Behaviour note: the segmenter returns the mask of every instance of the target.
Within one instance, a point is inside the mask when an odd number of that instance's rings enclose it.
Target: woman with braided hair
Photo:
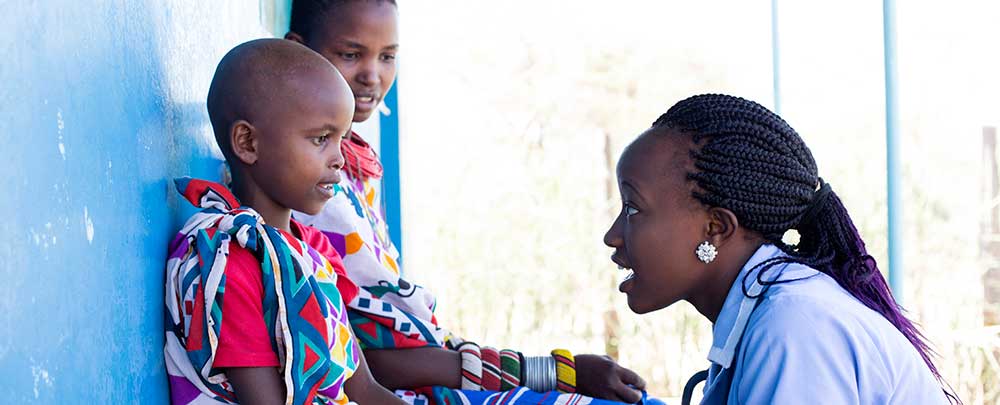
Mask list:
[[[617,168],[623,208],[603,240],[615,250],[611,260],[629,272],[618,289],[627,295],[631,310],[643,314],[686,300],[713,323],[713,342],[703,404],[739,403],[744,404],[796,403],[815,401],[825,404],[936,404],[960,401],[949,392],[931,358],[934,353],[915,325],[904,316],[839,197],[818,174],[816,163],[802,139],[783,119],[755,102],[727,95],[710,94],[691,97],[674,105],[624,151]],[[783,243],[783,236],[792,229],[801,239],[795,244]]]

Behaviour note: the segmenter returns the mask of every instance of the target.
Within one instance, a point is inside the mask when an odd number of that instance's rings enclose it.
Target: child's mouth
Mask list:
[[[321,183],[317,185],[317,187],[321,193],[328,199],[333,197],[334,193],[334,183]]]

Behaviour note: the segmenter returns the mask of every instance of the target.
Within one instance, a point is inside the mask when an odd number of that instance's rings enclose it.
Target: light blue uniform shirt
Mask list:
[[[760,298],[747,298],[742,289],[744,275],[764,260],[785,254],[773,245],[763,245],[745,265],[730,290],[713,328],[713,343],[708,358],[712,362],[705,386],[703,404],[948,404],[940,386],[914,347],[889,321],[857,300],[827,275],[809,267],[795,263],[778,265],[764,273],[764,280],[800,280],[772,285]],[[746,279],[749,295],[758,295],[763,288],[757,281],[757,270]]]

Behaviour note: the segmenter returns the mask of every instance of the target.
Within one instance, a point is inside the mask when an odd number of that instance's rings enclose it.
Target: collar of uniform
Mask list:
[[[713,343],[708,356],[708,360],[724,368],[729,368],[732,363],[737,345],[742,337],[751,314],[756,305],[764,286],[757,282],[757,274],[760,269],[754,269],[758,265],[766,260],[785,254],[772,244],[764,244],[756,251],[743,267],[734,281],[713,327]],[[771,275],[764,276],[773,281],[805,278],[817,274],[817,271],[808,267],[792,263],[793,264],[780,264],[768,271]],[[756,298],[749,298],[743,292],[741,284],[745,279],[748,284],[747,293]],[[746,274],[753,269],[753,274]]]

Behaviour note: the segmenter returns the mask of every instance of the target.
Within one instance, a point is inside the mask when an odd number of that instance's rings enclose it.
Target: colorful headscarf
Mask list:
[[[264,293],[263,312],[273,348],[277,354],[287,394],[286,404],[346,404],[348,399],[341,388],[359,366],[359,349],[352,337],[346,309],[337,286],[337,274],[329,261],[305,243],[266,224],[257,212],[240,204],[227,188],[217,183],[187,178],[175,180],[178,191],[201,211],[191,217],[171,244],[166,277],[166,334],[165,357],[171,384],[172,402],[176,404],[235,403],[236,397],[222,369],[213,368],[224,312],[227,257],[233,240],[260,260]]]

